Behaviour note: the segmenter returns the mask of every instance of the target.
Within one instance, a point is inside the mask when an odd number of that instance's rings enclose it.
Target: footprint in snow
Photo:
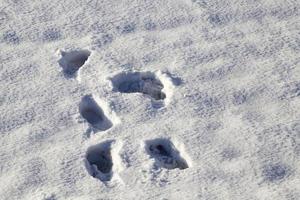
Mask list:
[[[151,157],[155,159],[155,164],[157,167],[161,167],[169,169],[173,169],[177,168],[181,169],[185,169],[189,167],[186,160],[181,156],[179,151],[176,148],[172,142],[168,139],[162,138],[158,138],[160,139],[155,139],[146,141],[145,144],[146,150],[150,156]]]
[[[61,51],[61,58],[58,62],[61,67],[62,67],[65,77],[70,78],[76,77],[77,73],[77,72],[85,63],[88,59],[91,53],[90,51],[86,50],[73,50],[75,51],[71,51],[67,52]]]
[[[105,115],[103,110],[92,96],[93,95],[87,95],[83,97],[79,105],[79,111],[82,117],[90,124],[92,128],[96,130],[103,131],[110,129],[113,125],[113,124],[109,118]]]
[[[107,141],[91,147],[88,150],[86,156],[86,166],[89,173],[92,176],[99,179],[104,182],[109,181],[110,181],[112,177],[112,173],[113,163],[111,153],[111,147],[112,141]]]
[[[160,80],[156,77],[154,73],[150,72],[128,72],[126,73],[121,73],[115,76],[111,79],[115,91],[117,91],[123,93],[141,93],[146,95],[150,97],[155,100],[163,100],[166,98],[166,94],[162,91],[164,87],[164,86]]]

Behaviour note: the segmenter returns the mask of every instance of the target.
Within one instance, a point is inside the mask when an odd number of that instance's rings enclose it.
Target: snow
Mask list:
[[[300,198],[300,44],[299,40],[300,22],[300,1],[296,0],[163,0],[116,0],[112,1],[82,0],[52,1],[38,0],[0,0],[0,199],[49,200],[71,199],[108,200],[140,199],[171,200],[217,200],[295,200]]]

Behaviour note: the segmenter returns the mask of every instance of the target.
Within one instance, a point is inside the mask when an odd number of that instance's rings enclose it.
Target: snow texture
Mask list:
[[[86,0],[0,0],[0,200],[125,200],[271,200],[300,200],[300,0],[114,0],[108,1]]]

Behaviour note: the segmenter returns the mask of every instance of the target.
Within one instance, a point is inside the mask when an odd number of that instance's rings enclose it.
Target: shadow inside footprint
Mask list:
[[[111,154],[111,145],[113,141],[107,141],[91,147],[87,150],[86,159],[86,166],[88,171],[90,175],[101,180],[102,181],[110,181],[112,177],[112,170],[113,164]]]
[[[87,95],[83,97],[79,105],[79,111],[81,115],[93,128],[97,130],[104,131],[112,127],[113,124],[112,123],[105,115],[102,109],[101,108],[93,98],[91,95]]]
[[[155,100],[162,100],[166,98],[166,95],[162,90],[164,87],[160,80],[156,77],[154,73],[150,72],[131,72],[129,73],[121,73],[115,76],[111,79],[113,84],[114,90],[118,91],[122,93],[142,93],[148,95],[154,99]]]
[[[86,50],[74,50],[76,51],[64,52],[62,50],[61,54],[62,58],[58,61],[60,66],[63,68],[63,72],[65,76],[70,78],[71,77],[75,76],[80,67],[82,67],[89,57],[91,53],[90,51]]]
[[[185,159],[180,156],[180,152],[178,151],[170,140],[162,138],[158,139],[155,139],[146,141],[146,150],[152,158],[153,157],[156,161],[156,166],[165,168],[169,169],[173,169],[177,168],[181,169],[185,169],[189,167]]]

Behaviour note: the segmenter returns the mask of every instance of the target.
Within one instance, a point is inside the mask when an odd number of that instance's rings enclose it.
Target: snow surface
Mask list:
[[[0,200],[59,200],[63,199],[112,200],[134,199],[141,200],[195,200],[300,200],[300,0],[94,0],[0,0],[0,185]]]

